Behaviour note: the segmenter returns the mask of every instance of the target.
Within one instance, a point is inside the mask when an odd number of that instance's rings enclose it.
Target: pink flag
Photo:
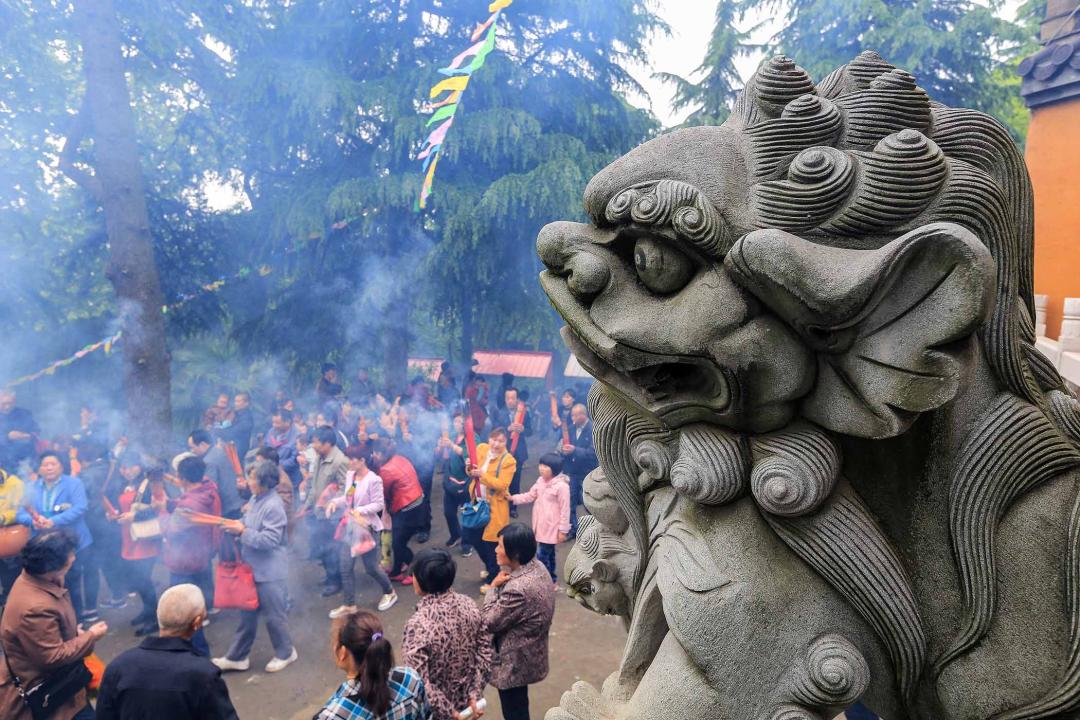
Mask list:
[[[445,138],[446,134],[453,122],[454,118],[450,117],[443,123],[436,128],[428,137],[425,141],[426,149],[417,156],[418,161],[426,158],[435,147],[441,145]]]

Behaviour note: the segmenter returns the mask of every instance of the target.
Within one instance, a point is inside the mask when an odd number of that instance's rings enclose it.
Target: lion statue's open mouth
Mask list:
[[[644,144],[597,174],[584,193],[590,223],[552,222],[538,237],[542,286],[565,321],[564,340],[599,383],[590,398],[599,468],[585,502],[594,514],[566,565],[571,593],[588,608],[625,617],[629,639],[621,665],[602,691],[577,687],[549,717],[829,718],[860,697],[886,718],[1036,718],[1080,708],[1080,657],[1080,516],[1063,510],[1076,504],[1078,405],[1052,367],[1032,346],[1031,191],[1021,157],[1002,127],[982,114],[933,104],[911,75],[866,52],[816,84],[789,58],[764,62],[723,126],[678,130]],[[1036,580],[1060,592],[1023,593]]]

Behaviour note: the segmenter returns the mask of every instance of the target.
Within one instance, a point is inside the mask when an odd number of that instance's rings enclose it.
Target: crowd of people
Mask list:
[[[331,612],[334,658],[347,677],[318,718],[452,718],[481,716],[483,688],[496,687],[507,720],[529,717],[527,687],[547,674],[547,640],[557,587],[556,546],[575,535],[584,478],[596,465],[588,414],[575,389],[567,389],[546,408],[530,407],[528,393],[506,375],[495,393],[483,376],[470,372],[460,386],[446,363],[433,385],[419,377],[391,401],[361,370],[346,392],[335,365],[327,364],[307,404],[278,391],[257,411],[249,393],[221,394],[187,438],[187,449],[171,458],[155,458],[108,429],[86,405],[75,433],[48,440],[12,390],[0,390],[0,578],[5,606],[0,622],[0,641],[6,662],[0,671],[0,717],[32,718],[33,687],[66,680],[65,688],[81,687],[72,674],[107,631],[100,609],[119,609],[137,597],[141,609],[131,622],[142,643],[111,661],[100,683],[97,718],[167,717],[149,712],[159,694],[191,688],[177,717],[236,717],[220,672],[247,671],[260,619],[266,626],[274,652],[264,671],[279,673],[299,658],[289,632],[289,608],[305,600],[289,592],[289,565],[306,541],[307,560],[322,567],[321,595],[342,600]],[[408,624],[397,664],[377,614],[399,602],[398,587],[411,586],[420,600]],[[225,654],[213,658],[203,628],[222,606],[241,609],[239,625]],[[458,568],[453,553],[472,560],[483,581],[480,603],[451,590]],[[441,478],[442,509],[449,532],[438,548],[413,549],[431,541],[434,479]],[[55,718],[94,717],[84,693],[72,692]],[[550,449],[536,460],[538,478],[529,489],[520,487],[531,440]],[[366,610],[358,600],[358,580],[366,576],[379,589],[379,600]],[[532,504],[531,527],[515,522],[519,506]],[[178,675],[174,683],[152,678],[155,667]]]

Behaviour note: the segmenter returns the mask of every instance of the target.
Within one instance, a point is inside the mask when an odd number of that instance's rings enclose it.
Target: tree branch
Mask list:
[[[78,147],[85,135],[87,120],[86,99],[85,97],[78,113],[73,120],[72,126],[67,136],[59,157],[59,169],[71,179],[90,193],[99,204],[103,203],[104,191],[100,178],[75,164]]]

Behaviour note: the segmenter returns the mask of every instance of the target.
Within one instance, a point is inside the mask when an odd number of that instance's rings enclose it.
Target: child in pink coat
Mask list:
[[[537,558],[545,565],[557,587],[556,561],[556,544],[563,542],[570,530],[570,514],[569,481],[566,475],[561,473],[563,460],[559,454],[548,453],[540,457],[538,463],[539,477],[535,483],[527,492],[511,495],[510,500],[515,505],[535,503],[532,514],[532,525],[537,543]]]

